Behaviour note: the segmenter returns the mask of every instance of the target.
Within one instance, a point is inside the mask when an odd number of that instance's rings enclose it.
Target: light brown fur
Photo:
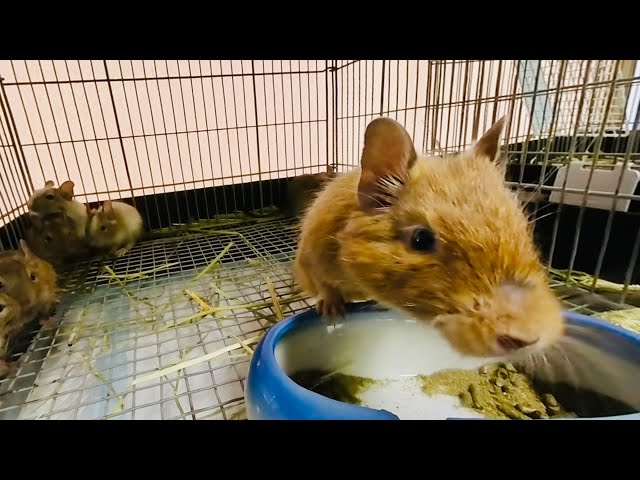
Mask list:
[[[25,240],[20,240],[20,249],[24,257],[24,261],[27,274],[34,285],[37,291],[35,311],[42,324],[48,323],[55,306],[59,301],[60,289],[58,283],[58,277],[55,268],[47,261],[37,256],[28,246]]]
[[[15,279],[8,283],[9,288],[5,288],[4,291],[20,302],[26,324],[37,318],[43,326],[51,326],[53,321],[51,317],[55,306],[58,302],[60,292],[57,273],[52,265],[32,252],[25,240],[20,240],[20,249],[4,252],[0,256],[0,278],[8,279],[10,273]]]
[[[25,326],[36,320],[45,328],[51,327],[55,324],[52,314],[54,308],[59,299],[59,291],[56,271],[50,263],[40,258],[31,251],[24,240],[20,240],[20,249],[0,252],[0,376],[5,375],[16,366],[17,362],[10,363],[6,361],[8,343],[13,335],[17,333]]]
[[[317,299],[317,308],[324,315],[343,314],[345,301],[374,300],[391,307],[403,310],[421,320],[433,321],[453,347],[462,353],[477,356],[495,356],[509,353],[496,340],[501,336],[509,336],[541,348],[554,342],[562,333],[564,324],[560,305],[548,286],[531,234],[531,229],[520,205],[505,185],[503,168],[494,162],[502,123],[497,124],[472,149],[448,158],[412,156],[413,146],[396,134],[404,129],[393,121],[385,120],[369,131],[375,142],[366,136],[362,167],[338,176],[324,188],[304,217],[294,267],[294,276],[300,287]],[[425,226],[435,233],[437,243],[433,253],[410,249],[411,232],[418,226]],[[388,205],[378,209],[373,199],[377,188],[387,195]],[[384,172],[391,172],[396,178],[388,178],[383,189]],[[390,131],[394,134],[378,140]]]
[[[7,356],[9,343],[13,335],[22,328],[25,322],[25,317],[19,302],[4,292],[0,292],[0,378],[9,373],[17,367],[17,362],[11,362],[7,361]]]
[[[118,257],[122,256],[131,250],[143,233],[143,219],[136,208],[126,203],[106,200],[99,209],[92,210],[87,207],[89,218],[87,229],[87,235],[90,245],[97,249],[102,250],[110,254],[114,254]]]

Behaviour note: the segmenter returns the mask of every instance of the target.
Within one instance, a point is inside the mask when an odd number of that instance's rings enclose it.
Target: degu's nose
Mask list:
[[[508,335],[499,335],[495,338],[500,348],[508,352],[512,352],[533,345],[538,342],[538,339],[532,341],[523,339]]]
[[[495,339],[497,344],[500,349],[507,353],[516,351],[536,344],[540,339],[536,336],[529,335],[533,332],[521,331],[497,331]],[[504,282],[499,286],[499,291],[504,301],[512,308],[516,310],[526,309],[527,297],[529,287],[519,282]]]

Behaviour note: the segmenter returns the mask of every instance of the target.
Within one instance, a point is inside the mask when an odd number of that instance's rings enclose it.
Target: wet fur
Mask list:
[[[344,303],[372,299],[391,307],[403,310],[419,319],[430,320],[460,353],[478,356],[494,356],[500,353],[496,345],[496,335],[510,335],[532,341],[539,339],[536,348],[544,347],[557,339],[563,330],[560,305],[549,288],[532,238],[531,229],[518,201],[504,184],[504,168],[472,149],[450,158],[426,157],[412,158],[406,145],[401,155],[412,167],[391,169],[386,177],[377,175],[375,185],[386,201],[381,207],[359,196],[365,176],[372,168],[359,168],[341,175],[326,185],[304,217],[294,265],[294,276],[299,286],[318,301],[317,307],[324,315],[338,315],[343,312]],[[413,226],[426,225],[435,233],[439,243],[434,253],[416,252],[409,248],[407,240]],[[523,287],[518,294],[498,287],[504,283]],[[366,186],[365,190],[368,195],[375,190]]]

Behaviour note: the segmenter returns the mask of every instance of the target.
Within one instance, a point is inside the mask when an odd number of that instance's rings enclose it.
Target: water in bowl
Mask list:
[[[404,419],[442,419],[459,416],[470,417],[481,417],[475,411],[461,407],[457,398],[445,395],[427,397],[422,392],[417,375],[427,375],[446,368],[477,368],[488,361],[461,356],[432,328],[395,312],[377,311],[350,315],[348,321],[331,326],[317,325],[303,328],[287,335],[277,346],[275,354],[280,365],[288,375],[309,370],[337,371],[346,375],[381,380],[359,392],[358,397],[363,405],[377,409],[385,409]]]
[[[356,393],[343,388],[343,393],[352,399],[355,394],[361,405],[389,411],[404,419],[484,418],[479,412],[462,406],[458,397],[447,395],[424,395],[420,376],[450,369],[474,370],[501,360],[464,357],[456,352],[435,329],[395,311],[375,311],[350,314],[347,321],[334,325],[312,324],[287,334],[276,347],[275,355],[279,364],[288,375],[294,378],[297,373],[313,371],[338,372],[343,375],[373,379],[378,381],[361,385]],[[575,390],[574,394],[566,388],[560,393],[566,406],[576,406],[581,416],[598,416],[619,415],[637,412],[637,388],[630,387],[629,378],[637,378],[638,368],[593,347],[569,340],[555,349],[558,355],[540,356],[537,361],[522,364],[529,367],[527,373],[535,374],[536,369],[553,375],[542,378],[550,382],[564,380],[565,384],[582,383],[590,390],[586,395],[596,396],[588,404],[604,406],[587,409],[580,407],[580,403],[585,397],[585,391]],[[619,402],[606,398],[608,391],[616,391],[628,402]],[[612,382],[624,376],[624,381]],[[585,355],[594,361],[586,362]],[[586,374],[577,374],[584,369]],[[594,372],[599,372],[598,377],[594,377]],[[549,363],[553,359],[557,365]]]

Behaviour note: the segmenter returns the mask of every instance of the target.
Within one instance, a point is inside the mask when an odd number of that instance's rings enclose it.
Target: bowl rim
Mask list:
[[[399,419],[396,415],[385,410],[379,410],[369,407],[345,403],[326,397],[302,387],[293,381],[279,365],[275,353],[276,346],[288,332],[309,326],[322,319],[313,306],[286,318],[270,327],[257,346],[250,364],[247,382],[247,397],[251,396],[252,373],[256,373],[259,365],[261,381],[268,379],[267,389],[278,392],[274,395],[282,398],[285,403],[303,405],[308,409],[319,408],[318,416],[322,418],[331,412],[331,418],[392,419]],[[640,348],[640,334],[636,333],[597,317],[564,310],[563,315],[569,325],[608,333],[620,337]],[[348,314],[375,311],[394,311],[373,301],[346,304],[344,311]],[[618,416],[598,417],[594,419],[613,419],[640,418],[640,412]],[[246,398],[250,402],[256,399]]]

